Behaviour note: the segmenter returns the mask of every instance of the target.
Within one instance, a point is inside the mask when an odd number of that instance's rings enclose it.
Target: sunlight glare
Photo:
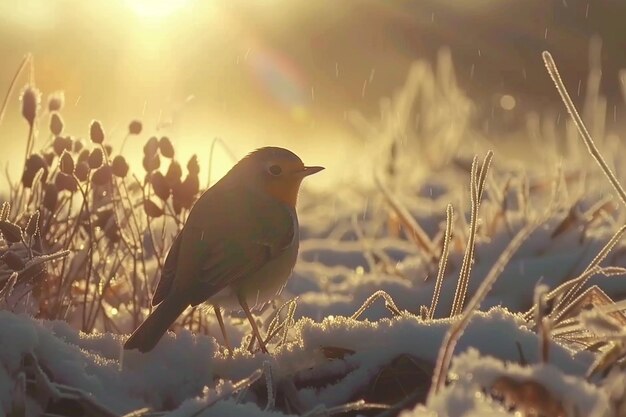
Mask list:
[[[161,19],[170,16],[184,7],[189,3],[189,0],[126,0],[128,5],[138,17],[146,19]]]

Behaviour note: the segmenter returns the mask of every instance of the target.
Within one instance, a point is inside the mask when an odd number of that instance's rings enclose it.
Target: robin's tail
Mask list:
[[[182,302],[178,299],[170,296],[165,298],[157,307],[134,332],[124,344],[124,349],[137,349],[142,352],[147,352],[152,350],[171,325],[185,309],[187,307],[187,303]]]

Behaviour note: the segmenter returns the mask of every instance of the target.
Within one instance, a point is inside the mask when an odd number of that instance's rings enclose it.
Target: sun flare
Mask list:
[[[186,6],[189,2],[189,0],[126,0],[128,7],[139,17],[145,19],[161,19],[172,15]]]

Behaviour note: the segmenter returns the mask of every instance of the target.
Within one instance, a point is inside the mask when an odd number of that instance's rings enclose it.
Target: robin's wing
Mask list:
[[[207,250],[208,256],[202,264],[194,285],[196,291],[191,301],[192,305],[199,304],[237,280],[255,272],[275,257],[280,255],[294,240],[294,228],[292,222],[289,230],[281,231],[279,241],[274,234],[269,240],[252,240],[242,242],[227,238],[217,243]]]
[[[207,299],[238,279],[255,272],[270,260],[279,255],[293,242],[295,235],[295,224],[293,214],[284,206],[266,196],[246,194],[242,196],[239,190],[224,190],[220,194],[220,199],[201,199],[194,208],[185,227],[180,258],[187,262],[179,262],[176,283],[188,292],[190,302],[193,306]]]
[[[169,292],[174,282],[182,238],[181,240],[182,233],[179,232],[173,242],[165,259],[158,284],[154,292],[152,300],[152,305],[155,306],[163,300]]]

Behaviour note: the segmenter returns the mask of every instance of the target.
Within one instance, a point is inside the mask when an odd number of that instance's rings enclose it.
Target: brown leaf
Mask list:
[[[501,376],[496,379],[491,388],[491,393],[493,397],[503,402],[505,406],[514,408],[523,416],[530,416],[539,415],[544,416],[565,417],[566,414],[561,401],[551,394],[543,385],[538,382],[533,380],[519,381],[507,376]]]
[[[407,354],[401,354],[382,368],[368,386],[368,390],[364,393],[358,393],[359,396],[369,402],[380,403],[392,405],[406,399],[410,396],[416,404],[425,400],[431,383],[433,371],[433,364],[425,360],[417,358]],[[406,407],[411,407],[415,404],[407,404]]]
[[[323,354],[326,358],[331,360],[336,359],[343,359],[347,356],[352,355],[356,352],[352,349],[333,346],[324,346],[320,348]]]

